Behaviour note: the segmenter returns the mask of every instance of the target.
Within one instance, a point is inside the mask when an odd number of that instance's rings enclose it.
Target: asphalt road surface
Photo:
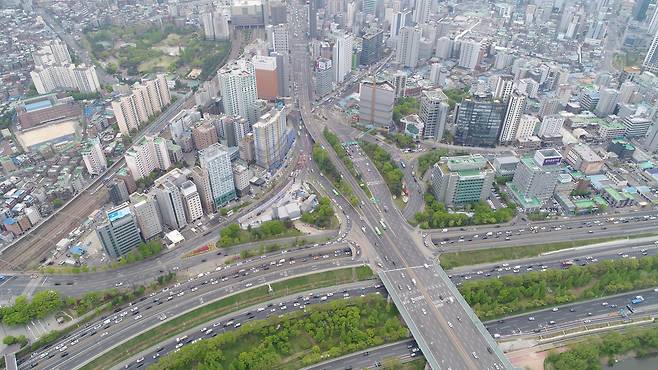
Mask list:
[[[62,351],[53,351],[54,346],[45,350],[35,352],[32,359],[39,359],[38,368],[49,369],[53,368],[70,369],[85,363],[123,341],[160,323],[162,313],[170,318],[209,302],[248,288],[297,275],[317,272],[323,270],[359,265],[361,262],[353,260],[350,253],[340,250],[336,253],[301,257],[297,254],[280,254],[262,258],[256,258],[249,262],[224,268],[219,271],[209,271],[203,277],[193,278],[186,282],[177,284],[170,288],[164,288],[156,294],[141,299],[139,303],[131,305],[131,309],[138,308],[134,311],[124,310],[90,324],[59,342],[68,347]],[[21,368],[28,366],[29,361],[21,361]],[[69,345],[76,338],[80,338],[79,342]],[[294,257],[294,261],[291,265],[290,257]],[[65,353],[69,354],[61,357]]]
[[[358,352],[316,365],[301,369],[304,370],[334,370],[357,369],[376,368],[384,364],[387,359],[396,358],[403,362],[423,357],[422,354],[413,339],[403,341],[384,345]]]

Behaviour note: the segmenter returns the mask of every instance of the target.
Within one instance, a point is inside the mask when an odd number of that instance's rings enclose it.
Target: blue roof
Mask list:
[[[125,217],[125,216],[130,214],[130,210],[127,206],[123,208],[119,209],[111,212],[107,214],[108,220],[111,222],[119,219]]]
[[[78,255],[82,255],[86,253],[86,250],[81,246],[83,245],[79,244],[74,246],[69,249],[70,253]]]
[[[25,108],[27,112],[31,112],[37,110],[47,108],[52,106],[52,103],[48,100],[43,100],[35,102],[26,104]]]
[[[9,217],[5,219],[4,222],[5,225],[11,225],[16,223],[16,220],[10,217]]]

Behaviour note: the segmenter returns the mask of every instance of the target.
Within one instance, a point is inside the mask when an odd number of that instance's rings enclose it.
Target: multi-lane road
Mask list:
[[[206,303],[223,298],[238,291],[299,275],[307,274],[330,269],[362,265],[362,262],[352,258],[352,250],[343,248],[322,247],[311,251],[306,250],[286,253],[277,253],[256,258],[228,266],[210,270],[197,277],[162,290],[121,311],[92,323],[70,335],[49,348],[34,353],[29,360],[21,362],[21,369],[36,363],[36,368],[51,369],[72,369],[80,366],[124,341],[145,331],[161,323],[163,315],[170,319]],[[67,347],[60,351],[63,346]]]
[[[381,200],[378,205],[372,204],[346,169],[333,152],[329,151],[332,160],[361,201],[361,205],[355,215],[365,223],[364,229],[369,230],[366,234],[375,246],[375,250],[382,260],[380,276],[411,330],[432,368],[472,369],[477,368],[510,368],[511,366],[490,336],[440,268],[432,263],[431,256],[421,242],[420,235],[416,235],[392,203],[390,194],[380,175],[375,171],[367,172],[368,168],[374,168],[366,157],[353,158],[355,165],[362,174],[374,196]],[[307,48],[308,42],[304,37],[305,23],[304,18],[296,17],[292,29],[300,31],[292,34],[293,77],[300,92],[298,97],[300,112],[310,134],[318,142],[329,148],[321,133],[323,123],[316,120],[312,114],[309,94],[311,83]],[[380,221],[387,224],[387,231],[380,237],[373,234],[373,228],[381,226]],[[303,14],[303,8],[295,2],[291,2],[292,14]],[[452,298],[452,303],[443,303],[444,299]],[[388,212],[381,211],[384,206],[388,208]]]

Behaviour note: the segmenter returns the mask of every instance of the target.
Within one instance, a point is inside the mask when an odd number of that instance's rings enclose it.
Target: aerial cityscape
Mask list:
[[[658,0],[0,0],[0,254],[0,369],[176,369],[285,370],[422,369],[641,370],[658,369],[658,109]]]

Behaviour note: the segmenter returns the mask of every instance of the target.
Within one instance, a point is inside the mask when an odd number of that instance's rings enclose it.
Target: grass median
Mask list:
[[[360,266],[341,269],[297,277],[271,284],[273,292],[269,294],[267,286],[258,287],[244,291],[208,304],[168,321],[139,335],[116,347],[85,365],[81,369],[107,369],[118,363],[167,339],[223,315],[263,302],[308,290],[371,279],[375,276],[368,266]]]
[[[655,236],[655,233],[644,233],[635,235],[590,239],[565,241],[561,242],[521,246],[486,249],[460,252],[450,252],[441,254],[439,259],[442,267],[447,270],[457,267],[464,266],[468,266],[486,263],[532,257],[536,257],[543,253],[594,244],[625,239],[634,239],[644,237]]]

